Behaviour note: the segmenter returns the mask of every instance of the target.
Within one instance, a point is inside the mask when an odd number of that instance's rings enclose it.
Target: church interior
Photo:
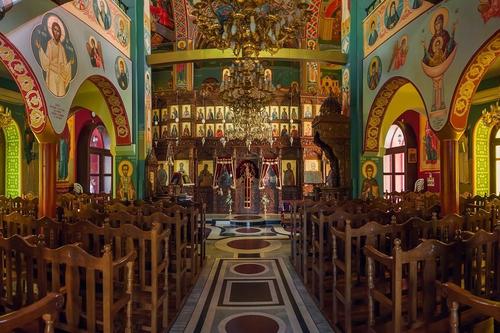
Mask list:
[[[175,332],[270,333],[300,332],[459,333],[500,332],[500,0],[0,0],[0,333],[55,332]]]

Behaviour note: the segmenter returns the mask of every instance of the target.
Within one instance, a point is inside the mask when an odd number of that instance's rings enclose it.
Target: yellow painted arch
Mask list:
[[[402,86],[399,89],[394,95],[391,101],[387,106],[383,120],[380,126],[379,147],[378,155],[383,155],[384,151],[384,145],[385,137],[390,127],[405,111],[412,110],[417,112],[422,116],[426,117],[426,114],[424,102],[420,94],[416,88],[412,83],[407,83]]]

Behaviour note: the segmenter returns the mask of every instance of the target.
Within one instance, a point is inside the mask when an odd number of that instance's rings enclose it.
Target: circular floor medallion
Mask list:
[[[247,264],[240,264],[233,267],[234,271],[237,273],[245,275],[257,275],[263,273],[266,269],[265,265],[249,263]]]
[[[260,239],[237,239],[231,241],[227,243],[227,247],[228,246],[234,249],[241,250],[259,250],[267,247],[271,245],[268,241]]]
[[[241,221],[245,221],[258,220],[262,219],[262,216],[254,215],[237,215],[232,217],[231,220]]]
[[[275,251],[281,248],[282,244],[279,240],[269,239],[264,239],[264,237],[258,237],[245,236],[241,235],[237,237],[230,237],[222,239],[218,241],[214,244],[217,249],[228,252],[235,253],[242,253],[251,254],[260,253],[262,257],[265,253]]]
[[[261,231],[261,229],[249,227],[245,227],[247,228],[239,228],[235,230],[236,232],[241,233],[248,234],[253,233],[257,233]]]
[[[233,315],[222,320],[219,326],[219,331],[225,333],[281,333],[285,332],[286,325],[282,319],[270,314],[254,312],[249,312],[247,313],[242,313]]]

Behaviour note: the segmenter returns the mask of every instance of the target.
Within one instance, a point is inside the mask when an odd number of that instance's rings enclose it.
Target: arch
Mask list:
[[[8,126],[3,128],[5,139],[6,152],[5,161],[5,196],[17,197],[20,196],[22,192],[21,186],[22,182],[21,177],[21,138],[19,126],[13,119]]]
[[[100,116],[110,134],[114,134],[112,139],[112,143],[120,146],[132,144],[132,135],[129,121],[125,106],[115,86],[105,77],[99,75],[95,75],[88,78],[82,84],[78,90],[79,92],[86,84],[86,82],[91,82],[101,94],[107,107],[107,112],[101,108],[94,110],[93,111]],[[78,92],[73,103],[72,109],[77,106],[85,109],[89,109],[89,103],[96,102],[85,98],[78,98]]]
[[[397,76],[386,82],[379,91],[371,107],[365,127],[364,142],[364,153],[371,152],[378,153],[384,142],[385,135],[380,135],[387,132],[389,128],[393,123],[404,111],[397,107],[400,103],[413,104],[407,108],[414,110],[422,114],[426,114],[426,108],[421,93],[413,83],[406,78]]]
[[[460,132],[465,129],[472,101],[479,85],[490,67],[500,55],[500,30],[497,30],[479,49],[473,56],[465,68],[460,77],[453,96],[451,107],[451,111],[449,115],[449,121],[453,128]]]
[[[31,67],[22,54],[10,41],[4,34],[0,33],[0,60],[11,75],[18,87],[22,95],[26,110],[28,122],[30,127],[40,142],[45,141],[48,137],[54,133],[48,117],[48,108],[40,85]]]

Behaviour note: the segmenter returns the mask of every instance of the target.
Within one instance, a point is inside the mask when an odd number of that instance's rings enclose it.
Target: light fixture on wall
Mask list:
[[[276,52],[288,41],[298,37],[312,16],[312,12],[309,8],[309,2],[302,0],[276,0],[272,1],[252,0],[195,0],[192,14],[195,18],[199,33],[203,35],[209,45],[222,50],[230,48],[237,57],[257,57],[261,51]]]
[[[500,122],[500,107],[499,100],[497,100],[496,103],[492,104],[489,107],[489,111],[487,108],[483,109],[482,114],[483,115],[482,119],[483,123],[487,126],[494,126]]]
[[[9,126],[12,120],[11,112],[9,108],[4,106],[0,105],[0,128],[3,128]]]

